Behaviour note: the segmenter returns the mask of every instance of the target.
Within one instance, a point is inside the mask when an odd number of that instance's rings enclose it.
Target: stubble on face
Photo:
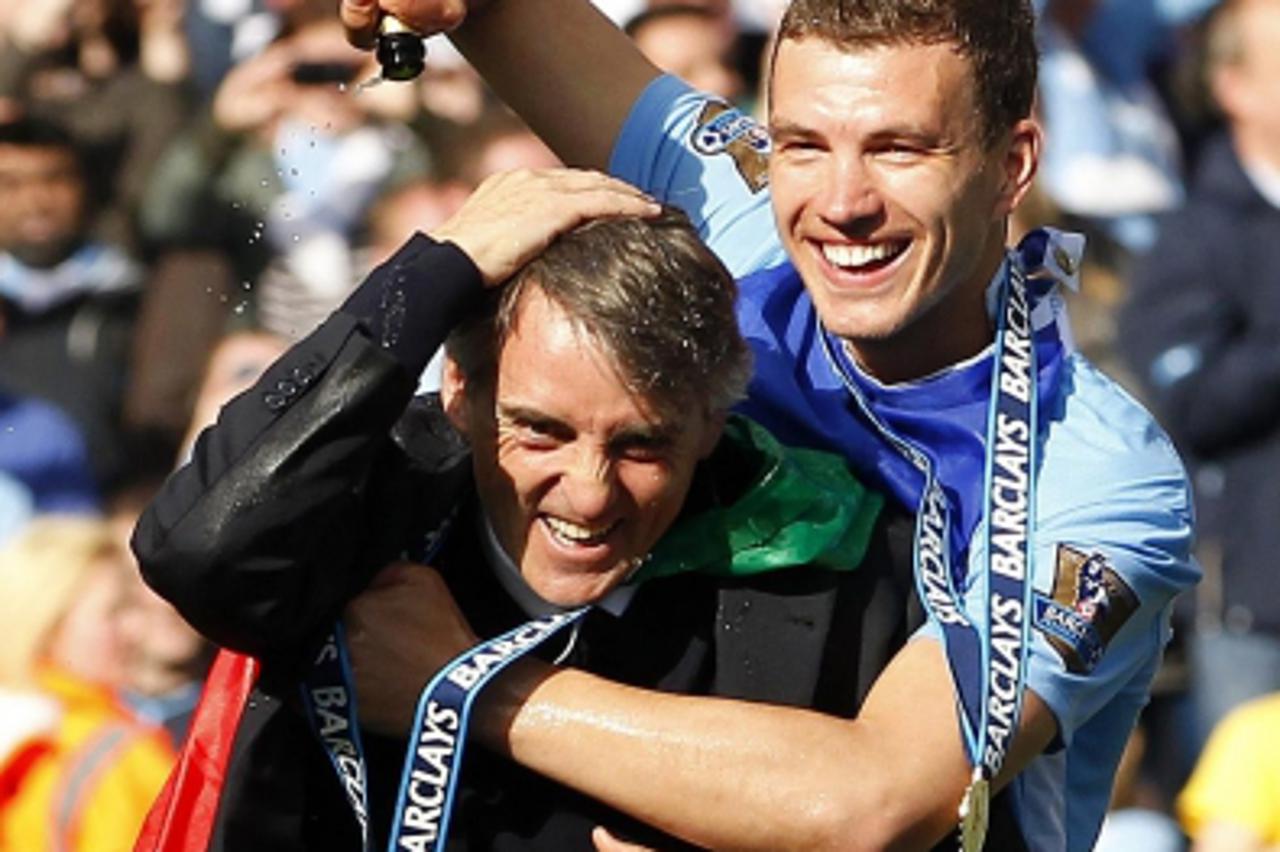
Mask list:
[[[780,234],[827,328],[845,339],[864,368],[886,382],[916,378],[977,353],[990,341],[990,329],[982,294],[1000,262],[1004,245],[1004,216],[998,211],[1001,149],[985,147],[969,61],[947,44],[875,46],[848,51],[815,37],[780,44],[774,68],[771,126],[775,135],[771,185]]]
[[[609,351],[537,290],[523,299],[512,331],[501,351],[493,384],[475,387],[466,398],[470,413],[462,427],[472,447],[478,492],[498,539],[531,588],[547,602],[572,607],[599,599],[625,580],[674,520],[682,506],[698,460],[706,454],[719,430],[705,418],[690,414],[673,421],[627,388]]]

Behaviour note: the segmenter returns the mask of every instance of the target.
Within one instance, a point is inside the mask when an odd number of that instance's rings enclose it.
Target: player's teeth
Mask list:
[[[885,242],[863,245],[823,244],[822,250],[826,259],[834,265],[842,267],[858,267],[889,258],[897,251],[898,247],[895,243]]]
[[[548,525],[557,535],[574,542],[581,543],[598,539],[608,532],[609,527],[605,527],[595,530],[561,519],[548,516],[544,518]]]

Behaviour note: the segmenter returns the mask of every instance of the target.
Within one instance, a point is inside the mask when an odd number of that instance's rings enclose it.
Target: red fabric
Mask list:
[[[7,803],[16,793],[28,771],[51,750],[51,745],[43,740],[36,740],[25,744],[14,752],[0,771],[0,809],[4,808]]]
[[[211,668],[176,765],[149,813],[134,848],[134,852],[205,852],[211,839],[232,747],[243,711],[260,670],[258,660],[223,649],[218,653]]]

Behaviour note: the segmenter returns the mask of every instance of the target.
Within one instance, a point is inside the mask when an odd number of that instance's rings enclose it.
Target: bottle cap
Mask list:
[[[382,69],[381,75],[384,80],[408,81],[415,78],[421,74],[425,67],[426,48],[422,35],[410,28],[398,19],[391,16],[387,16],[382,19],[376,49],[376,57]]]

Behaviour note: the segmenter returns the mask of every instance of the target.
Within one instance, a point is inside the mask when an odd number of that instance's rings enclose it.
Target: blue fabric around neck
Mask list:
[[[915,512],[925,482],[919,471],[893,447],[862,414],[836,368],[860,389],[868,406],[882,422],[931,458],[951,507],[951,567],[960,588],[966,572],[968,544],[981,519],[986,427],[991,384],[993,350],[923,379],[898,385],[881,385],[856,368],[838,339],[820,327],[814,307],[795,269],[789,263],[740,280],[739,315],[743,330],[755,353],[756,367],[749,391],[739,410],[768,427],[784,442],[842,453],[862,480]],[[1038,366],[1038,406],[1041,429],[1054,418],[1061,395],[1059,386],[1065,351],[1056,323],[1051,323],[1035,331]],[[827,334],[838,365],[830,362],[819,335]]]

